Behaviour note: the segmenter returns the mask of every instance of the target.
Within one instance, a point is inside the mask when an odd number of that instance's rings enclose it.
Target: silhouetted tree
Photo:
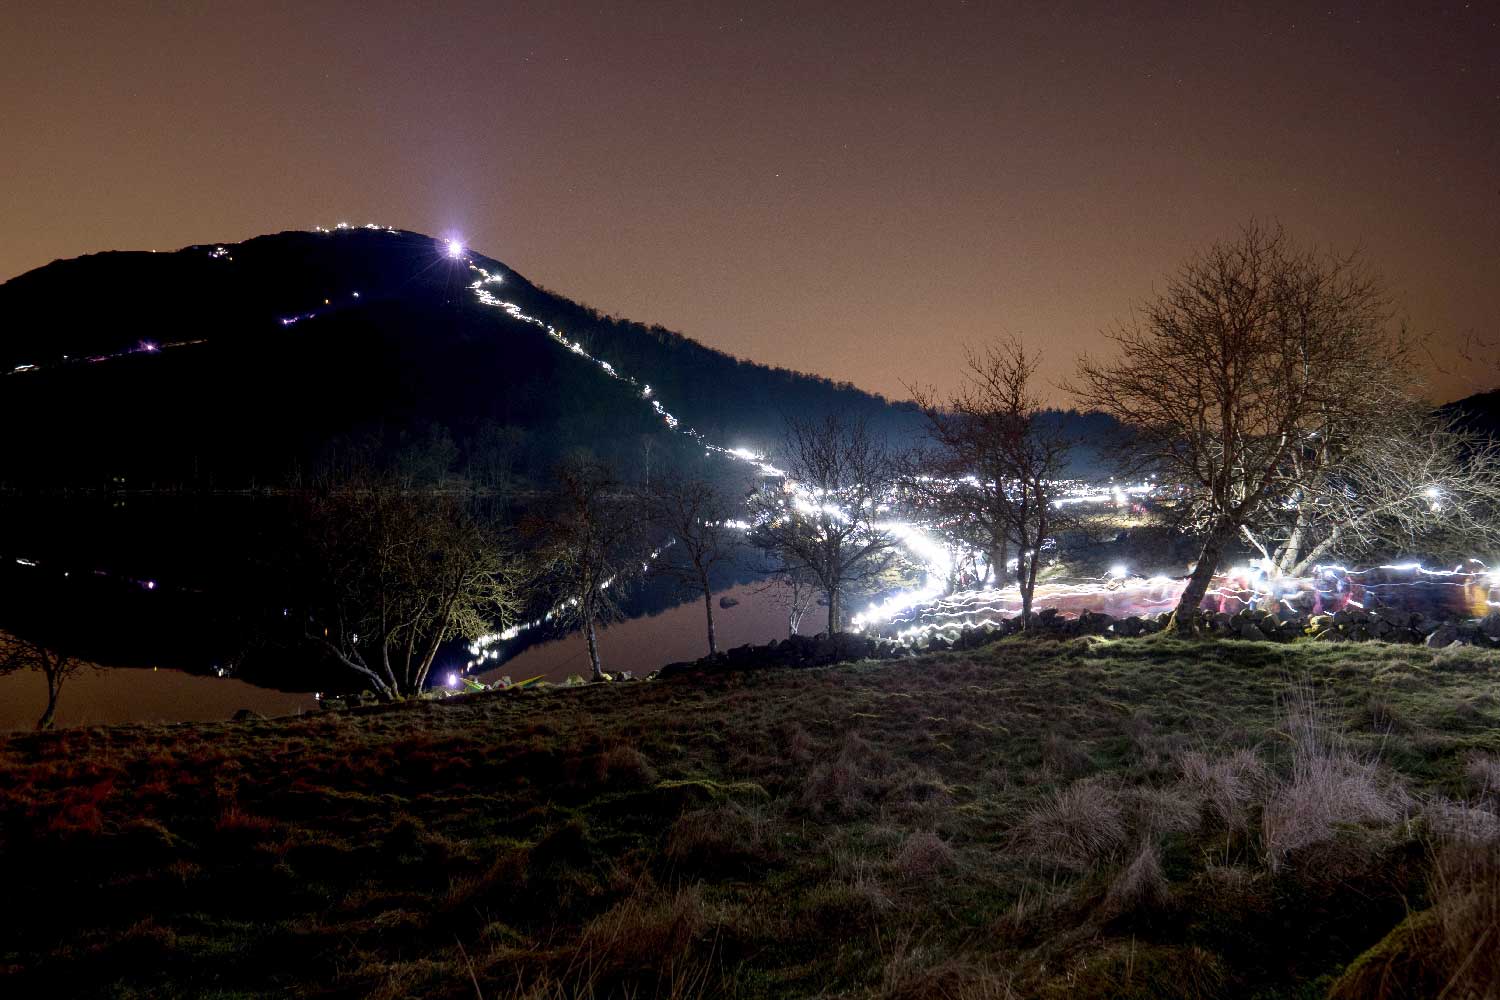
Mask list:
[[[1270,505],[1243,533],[1277,572],[1303,577],[1319,561],[1335,556],[1346,561],[1366,554],[1417,553],[1455,559],[1500,552],[1500,445],[1428,412],[1426,406],[1413,399],[1359,426],[1343,430],[1332,428],[1315,436],[1289,458],[1291,489],[1284,502]]]
[[[40,640],[22,638],[0,633],[0,675],[22,670],[35,670],[43,675],[47,688],[47,700],[45,708],[36,725],[37,730],[47,730],[54,726],[61,691],[65,681],[83,669],[84,663],[56,646]]]
[[[653,570],[702,595],[705,608],[709,654],[717,652],[710,574],[715,566],[732,558],[741,540],[740,530],[728,524],[736,506],[717,485],[705,479],[691,477],[675,471],[657,475],[653,483],[641,487],[638,501],[648,523],[671,539],[655,561]]]
[[[769,591],[775,601],[785,608],[787,615],[788,638],[798,634],[805,614],[815,605],[817,592],[817,580],[804,568],[792,568],[783,564],[770,571],[769,578],[758,592]]]
[[[305,501],[300,565],[294,578],[304,591],[299,609],[307,637],[338,663],[363,678],[382,698],[393,699],[422,692],[441,645],[459,637],[477,637],[504,625],[522,606],[523,566],[498,533],[474,517],[459,499],[404,490],[390,480],[373,477],[322,489]]]
[[[983,352],[966,351],[966,386],[942,405],[929,393],[913,393],[926,416],[931,447],[917,453],[919,476],[909,477],[910,490],[949,533],[986,551],[997,583],[1007,574],[1007,552],[1013,544],[1017,553],[1016,581],[1021,596],[1023,624],[1029,625],[1043,542],[1058,528],[1063,513],[1056,505],[1070,446],[1055,420],[1047,420],[1030,387],[1040,358],[1012,338],[986,347]]]
[[[1179,631],[1189,630],[1226,546],[1275,504],[1286,502],[1306,480],[1306,466],[1298,461],[1321,435],[1381,422],[1392,405],[1404,395],[1413,359],[1403,334],[1388,329],[1389,309],[1378,282],[1366,273],[1356,257],[1297,250],[1281,229],[1250,224],[1234,241],[1216,244],[1183,266],[1160,295],[1144,304],[1137,319],[1111,335],[1120,350],[1113,360],[1080,359],[1075,392],[1086,405],[1105,411],[1132,427],[1131,457],[1184,488],[1202,536],[1200,555],[1173,617]]]
[[[899,469],[885,446],[871,435],[863,419],[831,415],[818,420],[790,419],[777,462],[787,474],[786,483],[764,486],[751,497],[752,542],[781,560],[788,570],[806,572],[819,582],[829,605],[828,633],[837,632],[842,624],[842,596],[851,586],[872,581],[890,565],[896,540],[881,524],[880,513],[892,499]]]
[[[577,624],[586,636],[593,680],[604,680],[595,629],[622,617],[616,600],[641,564],[639,514],[630,495],[609,467],[591,458],[577,457],[564,461],[554,472],[555,485],[534,511],[523,519],[522,529],[544,574],[551,578],[551,589],[559,601],[554,612],[562,622]]]

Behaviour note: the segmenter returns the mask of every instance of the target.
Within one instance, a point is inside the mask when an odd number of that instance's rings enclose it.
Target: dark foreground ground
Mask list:
[[[1500,655],[1366,644],[1185,643],[1160,639],[1007,643],[906,661],[463,698],[283,721],[62,731],[0,741],[0,996],[734,997],[836,996],[968,1000],[1008,997],[1495,997],[1500,940]]]

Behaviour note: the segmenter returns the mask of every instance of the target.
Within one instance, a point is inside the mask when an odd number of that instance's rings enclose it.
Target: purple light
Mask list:
[[[141,350],[149,353],[158,351],[158,345],[150,341],[142,341],[140,345]]]
[[[448,676],[448,687],[457,689],[459,683],[459,675],[455,672],[451,672]]]
[[[446,248],[447,256],[455,259],[461,257],[464,252],[464,246],[461,240],[455,239],[448,239],[446,243]]]

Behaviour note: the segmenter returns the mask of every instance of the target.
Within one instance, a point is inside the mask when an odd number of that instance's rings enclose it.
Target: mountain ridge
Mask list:
[[[715,443],[761,449],[774,443],[785,413],[861,412],[884,431],[907,437],[920,426],[916,408],[829,380],[745,361],[668,330],[609,317],[534,284],[504,263],[467,248],[454,257],[445,241],[401,230],[359,228],[319,232],[288,231],[225,244],[195,244],[173,252],[107,251],[54,262],[0,284],[0,367],[8,393],[0,417],[19,418],[66,397],[80,412],[62,420],[67,432],[16,442],[0,481],[76,485],[123,480],[187,488],[268,482],[326,462],[329,450],[399,451],[419,446],[425,436],[467,469],[496,463],[494,452],[510,450],[515,473],[534,475],[563,452],[585,446],[614,457],[663,432],[662,407]],[[269,391],[304,418],[301,423],[266,413],[260,434],[253,420],[226,416],[222,402],[227,394],[250,404]],[[535,327],[557,329],[596,364],[578,367]],[[487,271],[520,316],[484,304],[477,291]],[[129,428],[148,436],[162,460],[146,461],[130,447]],[[610,372],[650,380],[655,401],[642,405],[639,392]],[[290,464],[259,444],[274,437],[296,454]],[[243,461],[225,461],[211,431],[217,428]],[[209,426],[184,429],[184,411]],[[205,378],[221,391],[204,393]]]

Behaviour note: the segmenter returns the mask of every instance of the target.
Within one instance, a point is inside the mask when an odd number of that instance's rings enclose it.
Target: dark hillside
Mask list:
[[[846,385],[744,362],[662,329],[611,319],[538,288],[500,263],[471,252],[454,260],[441,242],[415,233],[353,228],[331,232],[289,232],[222,246],[196,246],[172,253],[105,253],[51,264],[0,285],[0,413],[7,455],[0,482],[11,485],[98,487],[124,480],[128,488],[237,488],[283,482],[356,454],[390,461],[424,452],[446,458],[446,468],[420,470],[435,478],[456,474],[479,480],[536,474],[569,449],[586,446],[628,467],[646,439],[674,437],[637,388],[550,339],[541,328],[481,303],[470,285],[479,277],[468,261],[504,279],[487,287],[500,299],[556,327],[620,373],[647,383],[666,410],[718,443],[764,447],[777,440],[785,413],[807,416],[838,410],[863,412],[882,432],[904,439],[917,425],[915,412]]]
[[[1439,412],[1456,420],[1463,427],[1473,432],[1500,439],[1500,388],[1486,392],[1475,394],[1447,404],[1440,408]]]

